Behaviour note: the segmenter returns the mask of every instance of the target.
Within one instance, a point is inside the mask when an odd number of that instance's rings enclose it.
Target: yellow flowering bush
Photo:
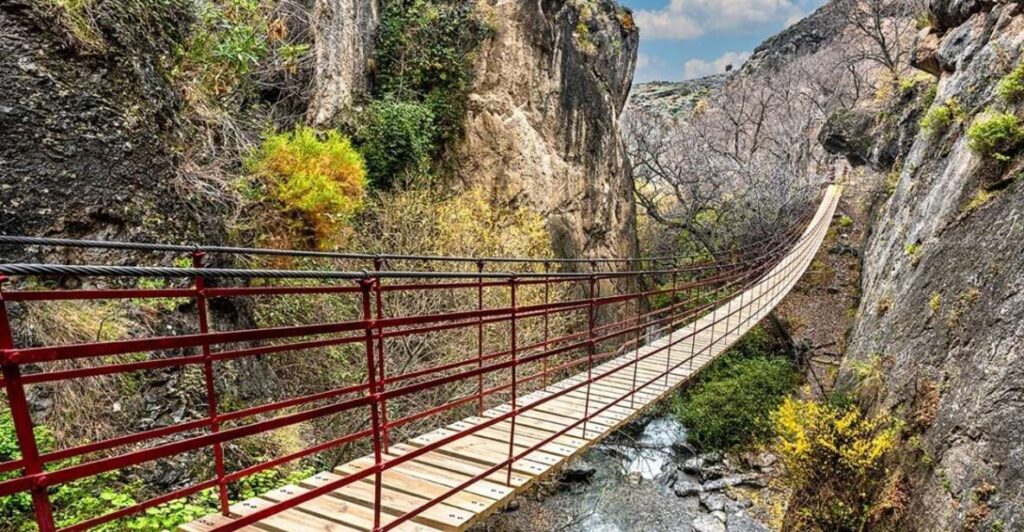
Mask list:
[[[869,515],[886,474],[885,457],[897,446],[901,424],[889,415],[866,416],[856,405],[837,405],[786,398],[772,416],[778,438],[774,448],[784,465],[784,480],[794,493],[788,518],[794,530],[860,530]]]
[[[343,242],[343,231],[351,219],[363,206],[367,181],[363,158],[352,146],[348,140],[336,131],[329,131],[322,135],[310,128],[301,126],[291,132],[268,135],[261,146],[247,161],[249,169],[262,180],[268,195],[281,202],[287,210],[297,215],[300,227],[295,229],[311,231],[315,247],[328,248]]]

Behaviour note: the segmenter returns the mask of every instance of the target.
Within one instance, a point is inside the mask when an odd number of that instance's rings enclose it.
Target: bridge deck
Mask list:
[[[770,312],[786,296],[810,264],[827,232],[828,223],[816,223],[834,214],[841,189],[830,187],[818,212],[793,251],[752,287],[698,320],[639,349],[639,357],[664,349],[637,363],[611,371],[632,361],[638,354],[633,351],[593,368],[593,375],[609,374],[590,386],[590,413],[610,407],[586,423],[586,434],[580,425],[513,464],[510,486],[504,469],[476,482],[395,528],[402,531],[462,530],[486,517],[538,480],[560,469],[565,463],[616,430],[638,417],[646,408],[664,398],[726,350]],[[510,423],[506,420],[385,471],[382,476],[382,527],[508,459]],[[244,530],[285,532],[302,531],[372,531],[375,499],[374,476],[369,477],[278,514]],[[579,422],[584,416],[586,386],[519,414],[515,421],[515,446],[522,451]],[[233,505],[229,510],[237,518],[344,476],[374,466],[373,456],[367,456],[300,482]],[[393,444],[385,461],[510,411],[513,406],[506,404],[484,412],[482,417],[471,417],[400,444]],[[520,398],[517,403],[520,408],[587,379],[586,372]],[[215,514],[180,527],[187,532],[206,532],[230,522],[233,518]],[[651,383],[630,397],[636,366],[636,383]],[[685,361],[666,377],[659,377],[666,369]]]

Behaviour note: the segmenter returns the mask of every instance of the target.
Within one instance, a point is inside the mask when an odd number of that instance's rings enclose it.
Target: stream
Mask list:
[[[687,430],[673,416],[659,416],[641,420],[621,430],[587,452],[567,468],[560,479],[534,497],[522,497],[517,510],[500,514],[487,525],[486,530],[594,532],[647,532],[652,531],[753,532],[770,530],[750,515],[750,502],[736,494],[760,487],[760,476],[729,465],[729,460],[713,455],[697,455],[687,443]]]

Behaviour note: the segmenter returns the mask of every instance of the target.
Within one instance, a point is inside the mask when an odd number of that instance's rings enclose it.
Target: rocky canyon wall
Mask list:
[[[575,257],[621,257],[635,253],[635,212],[631,182],[619,127],[619,117],[629,93],[637,54],[638,35],[630,13],[610,1],[556,1],[529,0],[491,2],[483,7],[497,30],[479,53],[475,82],[470,95],[465,137],[455,149],[458,180],[465,186],[482,185],[490,189],[496,201],[526,206],[539,211],[546,219],[558,254]]]
[[[871,365],[884,376],[885,386],[873,403],[875,409],[898,413],[919,436],[908,443],[900,470],[907,493],[905,523],[915,530],[1017,530],[1024,527],[1024,362],[1024,247],[1024,197],[1021,193],[1022,158],[1019,151],[1002,161],[971,148],[967,131],[990,111],[1021,115],[1021,103],[1008,102],[997,94],[998,82],[1020,64],[1024,42],[1024,16],[1020,2],[931,1],[933,27],[921,32],[913,62],[939,79],[930,111],[944,105],[951,113],[944,126],[915,130],[917,119],[894,124],[870,119],[866,134],[887,144],[903,144],[899,149],[862,140],[856,159],[874,164],[884,173],[893,164],[889,196],[881,200],[864,252],[861,302],[840,381],[853,382]],[[882,124],[887,131],[869,131],[872,123]]]

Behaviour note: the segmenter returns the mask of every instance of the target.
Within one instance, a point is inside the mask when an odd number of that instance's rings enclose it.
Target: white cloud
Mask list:
[[[660,81],[677,79],[678,73],[678,65],[674,66],[664,59],[656,55],[651,55],[640,53],[637,58],[637,63],[634,75],[634,83],[643,83],[653,81]]]
[[[693,59],[686,62],[684,68],[683,79],[688,80],[711,75],[724,73],[727,65],[731,65],[735,68],[739,68],[750,56],[751,52],[728,52],[711,61],[706,61],[698,59]]]
[[[638,10],[634,15],[642,37],[649,39],[692,39],[700,37],[710,32],[749,29],[754,26],[772,23],[784,24],[800,18],[806,13],[808,0],[670,0],[669,5],[659,10]]]

